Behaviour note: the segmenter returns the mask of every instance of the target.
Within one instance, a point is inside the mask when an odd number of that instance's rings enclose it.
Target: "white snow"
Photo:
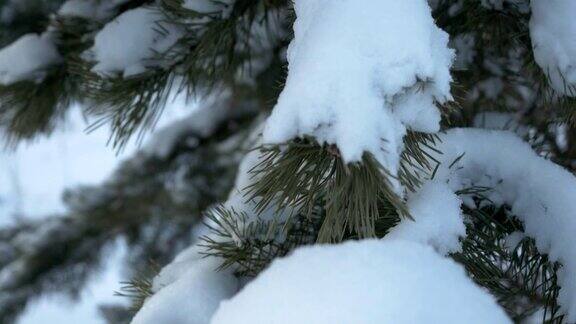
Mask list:
[[[159,323],[182,324],[201,324],[208,323],[222,300],[229,298],[239,290],[239,283],[230,270],[217,271],[218,266],[222,263],[221,259],[213,257],[203,257],[201,253],[203,248],[195,244],[178,255],[172,263],[163,268],[159,275],[153,280],[153,287],[154,295],[147,300],[142,308],[132,320],[131,324],[152,324]]]
[[[403,149],[402,139],[407,127],[418,131],[434,132],[439,130],[440,113],[435,104],[450,99],[450,69],[455,52],[448,48],[448,35],[435,25],[426,0],[296,0],[294,4],[297,18],[294,27],[295,38],[288,49],[289,72],[285,87],[263,133],[265,143],[283,143],[293,138],[308,135],[314,136],[318,141],[336,144],[346,162],[360,161],[364,152],[370,152],[392,173],[396,172],[399,162],[399,154]],[[418,80],[427,82],[425,87],[419,88]]]
[[[443,154],[439,155],[431,152],[442,163],[436,173],[434,182],[444,181],[454,192],[476,186],[494,189],[484,193],[493,203],[510,205],[512,213],[524,223],[526,235],[534,238],[540,252],[549,254],[550,260],[561,262],[563,266],[558,272],[559,283],[562,288],[559,295],[559,301],[562,311],[567,314],[567,322],[576,322],[576,240],[574,234],[576,230],[576,218],[574,214],[576,207],[576,179],[573,174],[552,162],[537,155],[530,146],[511,132],[475,129],[453,129],[441,135],[441,141],[437,147]]]
[[[61,62],[62,59],[54,43],[52,34],[45,33],[41,35],[33,34],[26,34],[11,44],[0,50],[0,85],[8,85],[25,80],[39,82],[45,77],[47,69]]]
[[[106,25],[96,36],[93,48],[84,54],[88,59],[96,62],[93,71],[102,75],[112,75],[119,74],[128,77],[142,73],[153,67],[164,67],[168,62],[163,60],[160,57],[170,51],[184,32],[180,28],[166,21],[157,7],[140,7],[125,12]]]
[[[58,11],[58,14],[62,16],[68,16],[79,17],[92,20],[103,20],[109,18],[114,15],[116,7],[130,0],[109,0],[105,1],[97,0],[68,0],[62,5]]]
[[[533,44],[533,48],[535,59],[537,63],[549,77],[551,84],[556,91],[567,96],[576,97],[576,19],[574,19],[576,12],[576,1],[570,0],[531,0],[532,12],[532,17],[530,21],[530,32]]]
[[[414,220],[404,219],[385,236],[384,240],[406,240],[432,246],[441,254],[447,254],[451,252],[457,252],[461,250],[459,238],[466,236],[466,230],[460,208],[461,202],[460,198],[455,194],[451,190],[446,184],[437,182],[428,182],[419,189],[417,193],[411,194],[408,201],[408,206],[410,213]]]
[[[489,294],[474,284],[467,276],[463,268],[451,260],[440,256],[429,247],[410,242],[365,240],[337,245],[316,246],[298,249],[289,257],[274,261],[272,265],[229,301],[224,301],[212,319],[211,324],[248,323],[252,324],[309,323],[357,323],[361,324],[376,323],[512,323]]]

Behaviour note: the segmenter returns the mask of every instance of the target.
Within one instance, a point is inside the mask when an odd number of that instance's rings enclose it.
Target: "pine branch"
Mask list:
[[[156,264],[151,264],[149,268],[139,273],[130,280],[122,283],[120,291],[116,292],[115,295],[129,299],[130,303],[129,311],[132,316],[137,313],[138,310],[141,309],[147,299],[153,295],[153,290],[152,292],[153,284],[152,279],[161,271],[160,267]]]
[[[523,231],[521,223],[510,215],[510,211],[505,207],[496,208],[484,199],[480,198],[477,203],[485,206],[476,208],[463,207],[463,211],[470,221],[467,225],[467,236],[462,242],[462,251],[453,255],[454,259],[463,264],[473,280],[490,291],[515,322],[521,322],[538,311],[545,310],[542,319],[542,323],[563,323],[563,315],[559,313],[559,307],[557,299],[560,288],[557,282],[557,277],[556,273],[561,265],[549,261],[547,256],[539,252],[533,239],[526,237],[511,247],[508,238],[510,234]]]
[[[6,86],[0,86],[0,127],[4,129],[7,142],[13,144],[22,139],[31,139],[40,134],[48,134],[52,132],[64,118],[65,113],[71,101],[70,92],[71,85],[65,77],[65,72],[60,68],[56,68],[56,71],[47,77],[40,83],[36,83],[25,81]]]
[[[232,268],[237,276],[253,278],[267,267],[274,259],[287,255],[287,253],[299,246],[315,243],[323,211],[317,207],[311,216],[305,216],[301,214],[291,217],[285,221],[255,219],[251,216],[221,207],[218,207],[206,214],[209,227],[212,234],[202,237],[199,245],[205,249],[205,255],[218,257],[224,260],[219,270]]]
[[[397,216],[410,217],[402,197],[394,189],[391,180],[394,176],[386,170],[369,154],[365,154],[362,163],[352,164],[344,164],[336,147],[328,145],[321,146],[311,139],[299,139],[285,145],[261,147],[262,156],[261,161],[252,171],[255,182],[248,188],[247,199],[256,202],[256,210],[260,213],[272,206],[278,211],[292,208],[306,214],[310,212],[319,197],[324,197],[327,215],[318,238],[320,242],[341,242],[348,231],[360,238],[377,237],[376,224],[383,219],[395,220]],[[406,148],[402,156],[398,179],[406,189],[415,190],[420,184],[422,174],[431,174],[433,158],[423,148],[433,149],[435,139],[433,135],[410,132],[405,139]]]

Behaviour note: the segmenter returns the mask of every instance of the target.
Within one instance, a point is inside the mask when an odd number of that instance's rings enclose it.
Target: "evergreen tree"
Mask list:
[[[576,201],[576,180],[572,174],[576,164],[576,1],[570,0],[57,0],[0,1],[0,127],[8,145],[48,135],[62,123],[71,104],[79,103],[93,126],[110,125],[110,145],[120,151],[131,138],[142,139],[155,124],[168,101],[179,95],[201,102],[190,117],[159,132],[142,150],[126,162],[101,186],[73,189],[64,196],[69,212],[40,221],[24,222],[0,231],[0,322],[12,322],[33,298],[52,292],[78,293],[114,241],[122,237],[128,244],[128,265],[135,275],[121,293],[133,300],[129,315],[114,307],[101,308],[110,322],[153,323],[284,323],[381,322],[576,323]]]

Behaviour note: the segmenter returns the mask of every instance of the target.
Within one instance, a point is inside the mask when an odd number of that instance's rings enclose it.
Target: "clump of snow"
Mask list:
[[[160,274],[154,279],[153,286],[154,295],[147,300],[144,305],[131,322],[133,324],[155,324],[159,323],[182,324],[203,324],[208,323],[222,300],[227,299],[234,295],[239,289],[239,282],[230,271],[217,271],[217,267],[221,264],[221,260],[213,257],[201,258],[201,247],[195,246],[193,248],[186,250],[171,264],[164,268]]]
[[[532,12],[532,17],[530,21],[530,32],[533,45],[534,56],[537,63],[548,76],[553,88],[560,93],[572,97],[576,97],[576,36],[576,19],[574,19],[576,12],[576,1],[570,0],[531,0]]]
[[[417,193],[411,194],[408,200],[408,208],[414,220],[405,219],[391,230],[385,237],[386,240],[406,240],[432,246],[441,254],[447,254],[451,252],[457,252],[462,249],[458,238],[466,236],[466,230],[460,208],[461,202],[459,198],[446,184],[437,182],[428,182]]]
[[[297,250],[289,257],[274,261],[272,265],[229,301],[224,301],[212,319],[211,324],[274,323],[439,323],[512,323],[489,294],[474,284],[467,276],[463,268],[451,260],[440,256],[429,247],[410,242],[365,240],[337,245],[314,246]]]
[[[176,43],[184,32],[177,26],[168,22],[158,9],[154,7],[140,7],[124,13],[106,25],[96,36],[93,48],[87,52],[88,58],[96,62],[93,71],[101,75],[122,74],[124,78],[145,72],[148,68],[165,66],[167,61],[162,60],[160,56],[167,53]]]
[[[346,162],[360,161],[364,152],[371,152],[390,172],[395,173],[399,164],[399,155],[403,148],[402,140],[407,128],[428,132],[439,131],[440,113],[435,104],[450,99],[450,68],[455,54],[448,46],[448,35],[436,26],[426,0],[296,0],[294,4],[297,19],[294,26],[295,38],[288,49],[289,72],[285,87],[263,133],[265,143],[282,143],[293,138],[307,135],[314,136],[318,141],[336,144]]]
[[[48,68],[55,66],[62,61],[62,59],[54,43],[53,36],[49,33],[45,33],[41,35],[33,34],[28,34],[23,36],[10,45],[0,50],[0,85],[8,85],[25,80],[39,82],[45,77]]]
[[[62,5],[58,11],[58,15],[65,16],[79,17],[92,20],[103,20],[109,18],[114,15],[116,8],[120,5],[125,3],[130,0],[109,0],[105,1],[93,0],[68,0]]]
[[[511,208],[511,212],[524,223],[525,234],[535,239],[537,247],[541,253],[547,253],[551,260],[560,262],[564,266],[558,270],[558,278],[561,288],[558,299],[563,312],[567,314],[567,322],[576,322],[576,243],[574,235],[576,231],[576,219],[573,214],[576,209],[576,179],[573,174],[559,166],[537,155],[529,145],[511,132],[475,129],[454,129],[440,135],[441,140],[436,148],[444,154],[430,153],[442,163],[437,170],[434,180],[444,182],[455,192],[473,187],[485,187],[493,189],[482,194],[496,204],[508,204]]]

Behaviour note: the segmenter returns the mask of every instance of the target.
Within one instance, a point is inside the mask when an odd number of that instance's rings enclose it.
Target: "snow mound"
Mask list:
[[[281,143],[296,137],[313,136],[319,141],[338,145],[345,162],[361,161],[364,152],[371,152],[385,168],[395,174],[399,163],[399,155],[403,148],[402,140],[407,128],[427,132],[439,131],[440,113],[435,104],[451,99],[450,90],[450,68],[455,54],[448,46],[448,35],[435,25],[430,8],[425,0],[296,0],[294,5],[297,18],[294,27],[295,37],[288,50],[289,72],[285,87],[263,133],[265,143]]]
[[[453,193],[445,183],[429,182],[424,185],[417,193],[411,194],[408,200],[408,208],[414,220],[404,219],[385,236],[385,240],[406,240],[432,246],[441,254],[447,254],[451,252],[457,252],[461,250],[459,238],[466,236],[466,229],[460,207],[462,202],[459,197]]]
[[[159,323],[182,324],[204,324],[208,323],[222,300],[232,297],[239,289],[238,281],[230,271],[216,271],[221,262],[220,258],[204,258],[200,255],[201,249],[197,246],[193,246],[176,258],[174,262],[164,268],[158,276],[154,279],[153,286],[154,295],[147,300],[141,309],[132,320],[131,324],[155,324]]]
[[[570,0],[531,0],[532,12],[532,17],[530,23],[530,32],[533,44],[533,49],[536,62],[548,76],[553,88],[559,93],[576,98],[576,19],[574,19],[576,12],[576,1]]]
[[[92,68],[94,72],[103,75],[113,75],[119,73],[127,77],[145,72],[148,68],[161,67],[167,63],[159,58],[174,46],[184,32],[178,27],[169,23],[158,9],[153,7],[140,7],[135,9],[127,11],[109,23],[96,35],[94,47],[86,53],[89,59],[98,63]]]
[[[23,36],[10,45],[0,50],[0,85],[9,85],[24,80],[39,82],[45,77],[47,69],[61,62],[62,59],[55,45],[51,34],[47,33],[41,35],[33,34],[28,34]]]
[[[68,0],[62,5],[58,11],[58,14],[62,16],[70,16],[83,18],[93,20],[103,20],[109,18],[114,15],[116,7],[129,1],[130,0],[110,0],[106,1],[92,0]]]
[[[385,241],[367,240],[336,245],[316,246],[297,250],[289,257],[276,261],[233,298],[223,302],[212,320],[211,324],[274,323],[360,323],[511,323],[503,311],[489,294],[477,286],[467,277],[463,268],[451,260],[440,256],[429,247],[405,241]]]
[[[509,205],[513,214],[524,223],[525,234],[535,239],[537,247],[541,253],[547,253],[552,261],[558,261],[564,265],[558,272],[559,284],[562,288],[558,294],[562,312],[567,314],[567,322],[576,322],[576,240],[574,234],[576,230],[576,218],[574,214],[576,210],[576,178],[569,172],[556,164],[537,155],[529,145],[511,132],[475,129],[453,129],[442,135],[437,148],[444,154],[435,156],[441,163],[436,173],[434,181],[445,182],[454,192],[476,186],[493,189],[482,194],[495,203]]]

